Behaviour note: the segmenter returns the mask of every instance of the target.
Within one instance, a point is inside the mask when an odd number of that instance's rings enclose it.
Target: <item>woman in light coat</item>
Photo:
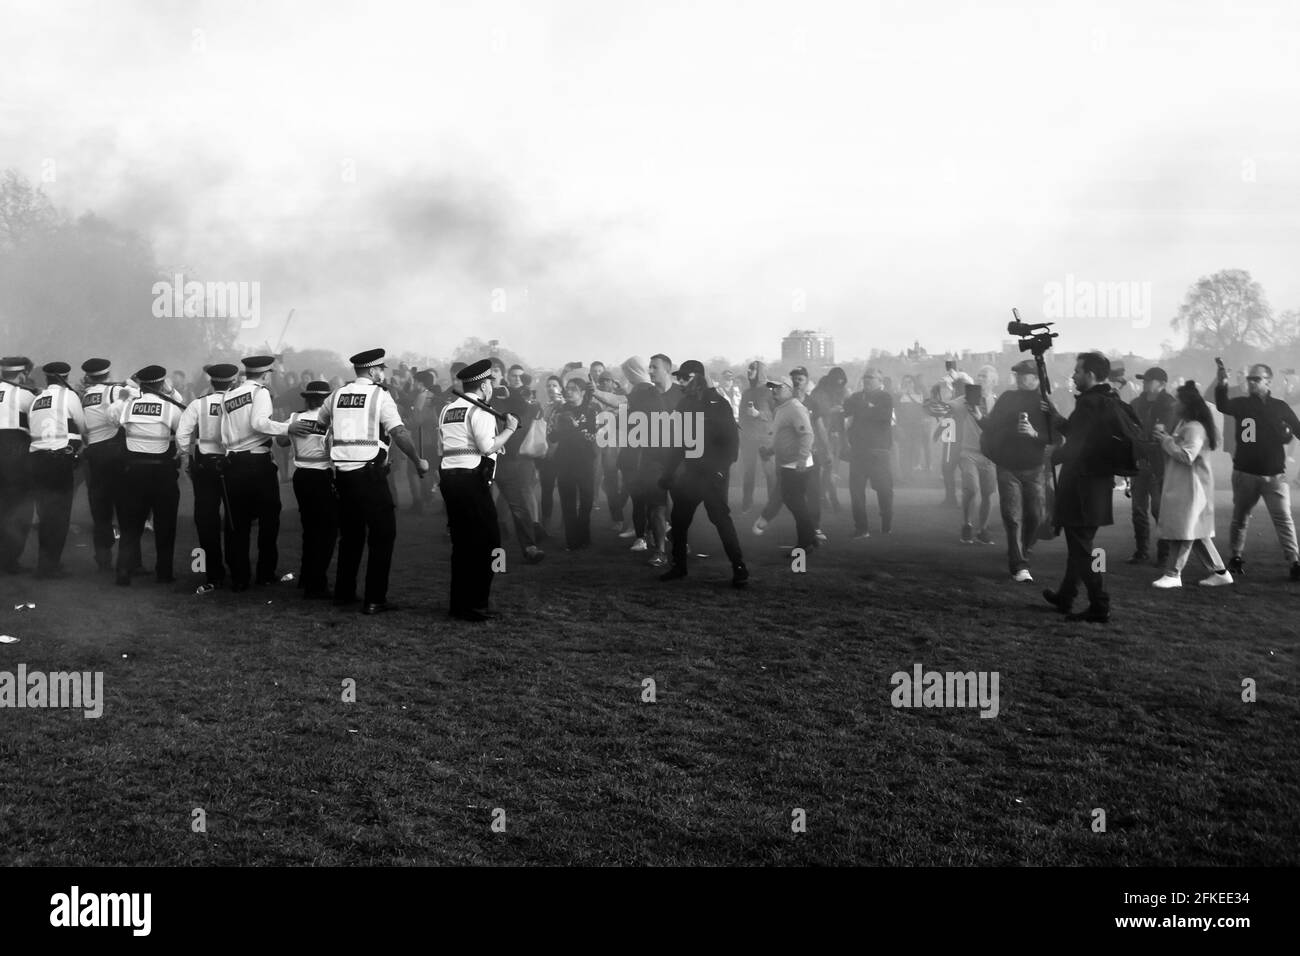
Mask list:
[[[1155,434],[1166,457],[1158,523],[1159,537],[1169,544],[1168,561],[1164,575],[1153,583],[1158,588],[1182,587],[1181,574],[1191,552],[1195,550],[1198,557],[1212,573],[1198,583],[1204,586],[1232,585],[1233,581],[1214,545],[1214,481],[1207,455],[1217,447],[1217,431],[1209,407],[1193,381],[1177,388],[1175,412],[1179,421],[1172,436],[1157,425]]]

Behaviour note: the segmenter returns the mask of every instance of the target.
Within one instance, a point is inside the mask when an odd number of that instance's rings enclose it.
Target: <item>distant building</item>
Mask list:
[[[833,337],[827,333],[809,330],[793,330],[782,341],[782,364],[834,365],[834,352]]]

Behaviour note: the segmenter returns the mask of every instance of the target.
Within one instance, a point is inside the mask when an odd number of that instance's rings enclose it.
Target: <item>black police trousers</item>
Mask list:
[[[190,475],[194,498],[194,522],[200,546],[204,554],[204,571],[207,583],[218,585],[224,584],[226,573],[223,543],[223,531],[229,533],[230,514],[225,514],[223,523],[223,483],[222,470],[225,464],[224,457],[199,453],[191,464]]]
[[[114,522],[121,524],[121,516],[117,513],[120,480],[126,448],[116,437],[87,445],[84,452],[87,462],[87,493],[93,524],[93,545],[96,564],[103,570],[113,565],[113,550],[115,545]]]
[[[329,591],[327,572],[333,557],[338,535],[338,506],[332,469],[297,468],[293,475],[293,488],[298,505],[302,534],[302,555],[300,571],[300,585],[309,596],[321,595]],[[371,541],[371,561],[374,561],[376,542],[372,532]],[[389,548],[390,556],[392,545],[390,541]]]
[[[395,506],[387,477],[388,468],[370,465],[353,471],[338,471],[335,478],[338,500],[338,559],[335,588],[335,600],[353,600],[356,596],[356,581],[363,551],[369,547],[366,571],[364,603],[385,603],[396,532]]]
[[[71,449],[56,451],[31,451],[31,477],[37,517],[39,521],[37,574],[47,573],[56,570],[60,565],[70,523],[76,459]]]
[[[117,573],[120,580],[142,564],[141,541],[146,522],[152,511],[156,558],[155,571],[158,581],[172,581],[179,497],[178,466],[174,459],[134,453],[127,451],[122,472],[118,508],[122,525],[117,560]]]
[[[493,577],[493,551],[500,547],[500,532],[496,510],[489,485],[478,469],[440,469],[440,489],[444,499],[452,542],[449,610],[452,615],[487,611]]]
[[[29,450],[30,438],[26,433],[16,429],[0,430],[0,571],[16,572],[32,523],[32,500],[30,455]]]
[[[246,587],[249,583],[251,567],[249,549],[252,522],[258,522],[258,557],[256,571],[256,584],[275,582],[278,559],[278,537],[281,507],[277,466],[271,454],[234,453],[227,457],[225,476],[228,499],[230,527],[226,538],[226,559],[231,572],[232,586],[238,588]]]

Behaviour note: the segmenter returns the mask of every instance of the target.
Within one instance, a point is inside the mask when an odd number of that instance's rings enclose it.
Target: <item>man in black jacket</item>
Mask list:
[[[1153,367],[1137,377],[1143,382],[1143,392],[1129,403],[1140,423],[1143,441],[1137,445],[1139,473],[1131,481],[1132,519],[1137,550],[1127,563],[1142,564],[1149,560],[1148,540],[1152,523],[1158,521],[1163,482],[1165,456],[1155,432],[1156,425],[1160,424],[1171,435],[1176,426],[1175,401],[1166,391],[1168,376],[1163,368]],[[1158,542],[1156,565],[1164,567],[1168,546],[1163,539]]]
[[[1068,552],[1066,573],[1058,591],[1045,590],[1042,596],[1070,619],[1104,623],[1109,619],[1110,604],[1102,572],[1095,563],[1092,543],[1099,527],[1113,524],[1114,460],[1112,449],[1120,432],[1131,442],[1141,438],[1133,411],[1117,396],[1108,382],[1110,363],[1101,353],[1088,352],[1078,355],[1073,380],[1079,398],[1068,420],[1061,418],[1049,401],[1043,403],[1044,410],[1053,416],[1053,428],[1067,438],[1060,455],[1061,468],[1056,495],[1054,522],[1064,530]],[[1082,613],[1069,613],[1082,582],[1090,599],[1088,606]]]
[[[996,465],[1001,516],[1006,534],[1009,572],[1015,582],[1033,582],[1028,560],[1044,518],[1047,475],[1042,463],[1049,432],[1047,413],[1043,411],[1036,362],[1026,359],[1013,366],[1017,389],[1001,394],[986,419],[982,434],[982,450]]]
[[[1215,402],[1220,412],[1235,419],[1232,481],[1233,513],[1230,534],[1232,554],[1228,567],[1232,574],[1244,574],[1242,558],[1250,512],[1262,497],[1273,521],[1276,533],[1290,567],[1291,580],[1300,580],[1300,555],[1297,548],[1297,537],[1290,506],[1290,495],[1285,473],[1285,448],[1300,431],[1300,421],[1287,403],[1270,395],[1272,372],[1267,364],[1255,364],[1249,369],[1247,380],[1248,395],[1229,398],[1226,372],[1221,367],[1216,380]]]
[[[697,507],[702,503],[710,520],[715,526],[733,570],[733,587],[744,587],[749,577],[727,502],[730,466],[738,459],[739,434],[729,401],[708,385],[703,364],[689,359],[673,374],[682,384],[682,397],[676,408],[683,421],[683,435],[690,434],[696,443],[688,455],[685,446],[669,449],[659,486],[672,492],[671,514],[673,566],[659,578],[667,582],[687,575],[687,535]]]

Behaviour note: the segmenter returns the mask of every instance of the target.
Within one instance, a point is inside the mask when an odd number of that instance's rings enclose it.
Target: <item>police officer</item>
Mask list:
[[[33,400],[29,413],[29,420],[32,437],[30,448],[32,485],[36,507],[39,551],[36,572],[38,578],[63,576],[61,558],[69,528],[74,485],[74,473],[85,430],[85,420],[80,400],[66,380],[72,369],[68,363],[55,361],[42,366],[48,386]]]
[[[396,529],[394,500],[387,480],[389,445],[396,444],[423,476],[429,471],[428,462],[419,456],[403,423],[397,404],[383,386],[385,375],[385,349],[373,349],[351,356],[356,379],[334,391],[318,412],[318,421],[329,428],[330,455],[336,470],[335,479],[338,497],[339,554],[333,603],[342,606],[356,602],[356,579],[364,547],[369,546],[362,614],[374,614],[388,610],[387,589]],[[305,421],[295,425],[310,428]]]
[[[221,440],[226,452],[225,480],[230,516],[226,555],[230,567],[233,592],[247,589],[250,577],[249,539],[253,521],[259,522],[256,584],[278,584],[277,563],[280,504],[278,470],[271,454],[272,438],[285,434],[306,435],[312,427],[305,423],[290,424],[271,420],[272,396],[265,382],[275,362],[274,356],[256,356],[243,359],[245,381],[225,394],[221,418]]]
[[[147,519],[152,512],[156,556],[155,573],[158,583],[174,583],[173,566],[179,496],[178,477],[179,465],[174,437],[185,407],[170,395],[165,385],[166,369],[155,365],[143,368],[136,375],[141,394],[123,403],[120,419],[125,441],[124,461],[121,476],[119,502],[122,530],[117,560],[116,585],[130,586],[132,571],[141,566],[141,539]]]
[[[496,419],[487,404],[493,393],[492,363],[485,358],[458,371],[462,392],[441,411],[439,429],[443,452],[439,485],[445,503],[452,543],[449,616],[474,623],[488,620],[493,614],[487,609],[493,574],[493,551],[500,547],[500,530],[490,487],[495,458],[520,425],[514,415],[506,415],[506,428],[499,436],[496,431]]]
[[[205,583],[197,587],[196,594],[208,593],[224,584],[226,572],[222,545],[225,453],[220,428],[224,397],[238,376],[238,368],[232,364],[222,363],[205,367],[212,389],[190,402],[181,417],[175,435],[181,458],[190,477],[194,496],[194,521],[204,559]],[[229,530],[230,515],[227,507],[224,512],[225,530]]]
[[[124,460],[124,446],[121,441],[120,416],[125,402],[139,395],[139,390],[132,386],[110,381],[111,365],[107,358],[91,358],[82,363],[84,391],[81,396],[86,428],[84,453],[87,463],[87,494],[93,522],[93,543],[95,560],[100,571],[113,567],[114,527],[120,475]]]
[[[321,408],[331,393],[329,383],[322,381],[309,381],[300,395],[306,401],[306,409],[290,416],[290,423],[301,421],[312,424],[312,433],[306,436],[277,438],[277,443],[293,445],[293,488],[298,505],[302,532],[302,559],[299,583],[307,599],[330,598],[327,574],[336,546],[338,531],[338,508],[327,427],[319,421]]]
[[[27,569],[18,564],[30,530],[32,518],[31,472],[29,459],[30,433],[29,413],[38,391],[23,381],[29,361],[23,356],[0,358],[0,571],[13,575]]]

